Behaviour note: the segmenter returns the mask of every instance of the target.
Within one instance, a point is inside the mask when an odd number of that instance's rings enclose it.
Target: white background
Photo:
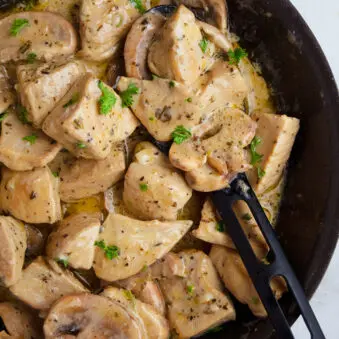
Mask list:
[[[337,82],[339,85],[339,0],[290,0],[296,7],[308,24],[320,43],[328,59]],[[339,339],[339,245],[337,248],[328,270],[319,288],[312,299],[311,304],[318,318],[327,339]],[[296,339],[308,339],[310,336],[304,326],[303,322],[299,319],[294,326],[293,329]]]

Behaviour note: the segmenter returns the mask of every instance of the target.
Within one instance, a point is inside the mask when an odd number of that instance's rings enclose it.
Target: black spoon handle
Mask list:
[[[229,188],[211,193],[212,200],[218,212],[225,223],[227,230],[233,241],[239,253],[266,310],[278,337],[282,339],[287,339],[294,338],[287,320],[270,287],[270,283],[271,279],[277,276],[282,276],[288,284],[289,289],[293,294],[306,324],[313,339],[325,339],[324,335],[301,286],[292,269],[287,259],[271,225],[266,216],[256,196],[249,183],[245,174],[240,174],[232,182]],[[267,264],[258,260],[232,208],[233,203],[240,200],[245,201],[248,205],[273,255],[273,259],[271,263]]]

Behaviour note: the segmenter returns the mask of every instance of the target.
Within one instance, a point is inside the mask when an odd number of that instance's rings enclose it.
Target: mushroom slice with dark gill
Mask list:
[[[12,104],[14,103],[15,99],[15,97],[9,81],[9,79],[6,68],[5,67],[1,65],[0,68],[0,114],[4,113],[7,108]]]
[[[144,142],[137,145],[135,149],[135,159],[130,165],[125,176],[123,198],[125,204],[132,213],[140,219],[145,220],[151,220],[155,219],[164,220],[176,220],[178,213],[185,205],[192,196],[192,191],[185,181],[181,173],[173,167],[166,156],[158,149],[149,142]]]
[[[75,52],[77,45],[77,35],[72,25],[60,15],[49,12],[24,12],[12,14],[0,20],[0,63],[5,63],[11,61],[27,60],[29,54],[34,53],[36,59],[40,60],[49,61],[56,58],[60,58],[68,56]]]

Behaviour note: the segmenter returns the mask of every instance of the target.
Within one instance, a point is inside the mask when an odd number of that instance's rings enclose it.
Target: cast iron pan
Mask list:
[[[321,280],[335,248],[339,232],[339,102],[338,91],[329,66],[319,45],[312,33],[295,8],[286,0],[227,0],[231,30],[240,36],[241,40],[240,44],[249,52],[251,60],[257,62],[261,65],[265,79],[271,84],[274,97],[279,112],[299,118],[301,122],[301,128],[289,163],[286,187],[277,226],[279,237],[289,259],[308,296],[311,297]],[[237,313],[237,322],[225,324],[221,331],[208,333],[203,338],[222,338],[263,339],[274,338],[273,330],[268,321],[255,319],[244,305],[235,302]],[[299,313],[290,294],[286,294],[280,301],[292,325]],[[0,0],[0,10],[4,6],[15,2],[15,0]]]

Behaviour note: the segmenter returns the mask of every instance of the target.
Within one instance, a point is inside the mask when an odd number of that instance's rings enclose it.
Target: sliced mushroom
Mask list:
[[[123,148],[114,146],[107,158],[103,160],[77,159],[72,159],[63,163],[59,174],[61,182],[60,185],[60,197],[62,201],[69,202],[92,196],[105,191],[110,187],[123,178],[125,169],[125,157]]]
[[[124,140],[129,135],[134,131],[138,124],[137,120],[133,115],[128,108],[123,108],[121,104],[121,100],[112,88],[95,78],[89,72],[76,82],[68,93],[63,98],[49,115],[44,122],[42,128],[45,133],[61,143],[66,148],[76,156],[91,159],[105,159],[109,154],[111,149],[112,143]],[[109,92],[116,100],[110,111],[100,115],[100,106],[98,103],[102,95],[102,91],[99,87],[99,85]]]
[[[151,75],[147,63],[147,57],[148,51],[156,33],[161,29],[165,22],[165,18],[159,13],[155,12],[156,13],[146,13],[134,22],[127,36],[124,49],[124,57],[127,76],[142,79],[151,79]]]
[[[7,287],[16,283],[21,278],[23,263],[24,265],[25,251],[27,246],[26,233],[23,224],[11,217],[0,216],[0,237],[1,241],[0,262],[0,277],[1,283]]]
[[[115,338],[143,339],[147,339],[148,337],[144,324],[139,317],[135,317],[135,312],[131,313],[122,305],[103,296],[95,295],[86,293],[64,296],[54,304],[45,320],[44,327],[45,339],[82,338],[100,338],[104,339]]]
[[[7,74],[7,71],[5,67],[1,65],[0,68],[0,114],[4,112],[10,105],[14,103],[15,99],[15,97],[12,89],[9,82],[9,78]]]
[[[35,309],[42,310],[48,310],[54,302],[63,296],[75,293],[85,292],[87,291],[84,287],[73,275],[70,271],[61,269],[55,261],[47,261],[42,257],[38,257],[23,270],[22,278],[17,283],[10,287],[10,291],[19,299]]]
[[[149,49],[148,60],[148,65],[152,73],[164,78],[171,79],[187,84],[191,84],[197,79],[201,72],[203,67],[203,52],[199,44],[203,38],[199,28],[196,23],[194,14],[184,6],[180,5],[176,11],[167,21],[160,32],[156,37]]]
[[[55,260],[59,260],[76,269],[91,269],[94,257],[94,243],[98,236],[101,223],[100,222],[100,214],[83,213],[74,214],[62,220],[55,231],[52,232],[49,236],[46,247],[46,253],[48,257]]]
[[[60,15],[49,12],[24,12],[12,14],[0,20],[0,63],[5,63],[11,61],[26,60],[30,52],[34,53],[39,60],[50,61],[51,59],[69,56],[75,52],[77,45],[77,35],[74,29],[70,23]],[[17,22],[22,23],[20,30],[15,28]]]
[[[255,316],[260,317],[266,317],[267,315],[266,311],[262,303],[250,278],[239,254],[235,251],[219,245],[213,245],[210,253],[210,257],[226,287],[235,297],[238,300],[242,303],[247,304]],[[271,287],[278,300],[287,289],[286,285],[283,279],[279,277],[280,278],[274,278],[271,282]]]
[[[0,334],[0,338],[7,338],[7,337],[27,339],[40,338],[41,336],[40,332],[37,328],[37,319],[34,318],[31,311],[15,303],[9,302],[2,302],[0,305],[0,318],[1,318],[5,328],[8,335],[7,335],[2,332]]]
[[[225,52],[227,52],[231,49],[233,49],[233,46],[230,40],[227,35],[224,34],[224,33],[208,23],[197,20],[197,24],[202,31],[203,35],[218,48]],[[210,0],[213,1],[220,1],[218,0]]]
[[[109,1],[93,0],[83,0],[80,11],[80,30],[82,50],[80,51],[80,55],[85,58],[90,60],[101,61],[109,59],[119,47],[119,42],[124,38],[135,19],[140,15],[138,11],[133,5],[133,3],[126,1],[118,4]]]
[[[68,92],[75,81],[85,70],[84,66],[78,62],[72,61],[70,62],[56,67],[56,66],[48,64],[43,64],[39,66],[31,65],[32,64],[18,66],[17,71],[17,75],[19,82],[18,92],[19,92],[22,104],[27,110],[27,117],[35,126],[40,127],[43,121],[52,110],[61,98]]]
[[[168,339],[169,335],[169,328],[168,323],[165,317],[157,312],[153,307],[135,298],[133,294],[129,290],[125,290],[114,287],[108,287],[100,294],[106,297],[121,305],[127,309],[129,313],[133,314],[134,317],[139,317],[144,325],[147,333],[147,338],[152,339]]]
[[[32,171],[22,172],[17,172],[4,168],[2,170],[2,178],[0,188],[1,205],[3,210],[8,212],[19,219],[29,223],[53,223],[61,219],[61,210],[59,194],[59,179],[53,176],[48,167],[44,167]]]
[[[43,232],[38,228],[34,226],[29,224],[24,224],[25,228],[27,240],[27,246],[26,253],[25,253],[27,257],[35,257],[41,254],[44,249],[45,241],[47,237],[46,232]]]
[[[185,205],[192,196],[192,191],[185,181],[181,173],[172,166],[165,155],[160,152],[155,146],[148,142],[144,142],[137,145],[135,151],[135,160],[129,167],[125,177],[123,199],[125,204],[130,211],[140,219],[145,220],[151,220],[155,219],[164,220],[176,220],[179,212]]]
[[[106,72],[107,84],[111,86],[115,86],[117,80],[120,76],[124,76],[126,75],[124,55],[124,51],[122,47],[120,50],[118,50],[110,60],[109,64],[108,64]]]
[[[170,253],[152,267],[153,274],[161,273],[158,279],[168,305],[168,315],[171,327],[175,329],[180,338],[189,338],[201,334],[210,328],[218,325],[226,321],[235,319],[235,311],[231,301],[222,291],[222,286],[215,269],[209,257],[201,251],[192,250],[188,250],[177,253],[179,254]]]
[[[117,85],[119,92],[127,90],[129,86],[135,85],[138,89],[138,93],[132,96],[132,101],[131,109],[151,135],[156,139],[160,141],[168,141],[172,139],[171,135],[177,126],[183,125],[187,130],[198,124],[203,117],[203,112],[200,106],[199,100],[191,94],[187,87],[179,83],[163,79],[158,78],[151,81],[132,78],[121,77]]]
[[[105,221],[103,225],[103,231],[99,234],[98,242],[103,241],[105,246],[115,246],[116,257],[111,260],[106,251],[101,248],[97,247],[93,266],[97,276],[102,279],[109,281],[114,281],[127,278],[141,271],[145,265],[150,265],[163,256],[179,241],[192,225],[192,221],[173,221],[169,222],[151,221],[141,221],[117,214],[110,214]]]
[[[284,170],[292,149],[296,135],[299,129],[299,119],[294,118],[283,115],[256,112],[251,116],[257,123],[258,127],[256,134],[260,141],[256,148],[257,153],[262,154],[262,158],[258,166],[266,173],[258,179],[258,172],[256,168],[248,173],[250,182],[258,194],[261,194],[271,187],[274,187],[279,181]]]

